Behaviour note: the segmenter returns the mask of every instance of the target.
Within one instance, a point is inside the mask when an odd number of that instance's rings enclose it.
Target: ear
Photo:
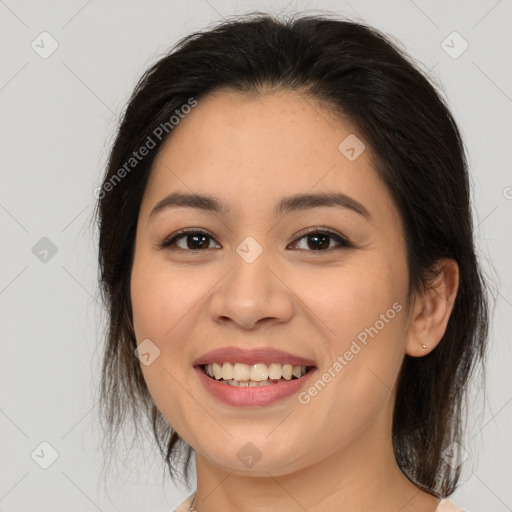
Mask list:
[[[425,294],[416,297],[409,327],[406,345],[406,354],[415,357],[421,357],[432,351],[437,345],[446,331],[446,327],[452,311],[459,285],[459,268],[457,262],[450,258],[443,258],[437,261],[438,274]]]

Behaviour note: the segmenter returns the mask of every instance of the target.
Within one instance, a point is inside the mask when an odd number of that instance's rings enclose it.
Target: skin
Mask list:
[[[355,161],[348,160],[337,147],[355,128],[311,97],[288,90],[244,97],[225,89],[208,95],[181,121],[159,152],[140,208],[131,281],[133,316],[137,343],[149,338],[162,352],[149,366],[140,365],[152,397],[162,414],[195,451],[197,472],[197,511],[327,511],[434,512],[440,500],[420,490],[403,475],[395,461],[391,440],[392,414],[397,376],[405,354],[419,358],[433,350],[445,331],[458,287],[458,266],[453,260],[441,260],[440,274],[431,292],[416,297],[408,313],[405,307],[408,281],[405,240],[400,218],[391,197],[373,169],[369,145]],[[320,376],[342,355],[365,327],[371,326],[397,302],[403,307],[307,405],[299,402],[296,395],[263,407],[238,408],[216,401],[204,388],[192,367],[193,360],[210,350],[226,346],[277,348],[316,361]],[[321,207],[274,217],[273,205],[284,196],[309,192],[343,192],[363,204],[371,214],[371,221],[348,209]],[[227,202],[232,213],[225,215],[184,207],[165,210],[149,218],[152,207],[171,192],[206,193]],[[160,249],[158,244],[181,228],[197,228],[211,235],[198,250],[183,237],[174,248]],[[353,247],[342,247],[331,237],[315,252],[315,242],[301,233],[308,228],[328,228],[349,240]],[[252,236],[264,250],[250,265],[235,250],[247,236]],[[261,459],[249,469],[236,454],[249,441],[261,452]]]

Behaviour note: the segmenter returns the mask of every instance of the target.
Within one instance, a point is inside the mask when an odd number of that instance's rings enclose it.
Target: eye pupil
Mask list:
[[[196,234],[194,235],[188,235],[187,237],[187,241],[190,241],[191,238],[194,239],[194,243],[187,243],[187,247],[192,250],[203,249],[201,248],[206,248],[208,247],[203,247],[204,241],[204,240],[208,238],[208,236],[206,235]],[[195,245],[195,241],[197,241],[197,239],[202,239],[202,241],[201,245]],[[208,245],[207,243],[206,246]]]
[[[314,234],[307,237],[310,239],[316,240],[321,239],[324,243],[320,245],[318,245],[314,244],[313,246],[307,245],[314,250],[316,250],[328,248],[329,244],[329,236],[324,234]],[[326,239],[327,243],[325,244]]]

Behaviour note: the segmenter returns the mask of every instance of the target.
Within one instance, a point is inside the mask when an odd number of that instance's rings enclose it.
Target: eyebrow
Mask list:
[[[336,207],[350,210],[355,212],[369,220],[373,219],[367,208],[357,201],[344,193],[332,193],[298,194],[282,198],[274,207],[274,215],[283,215],[293,211],[302,211],[320,207]],[[188,207],[221,214],[229,214],[230,210],[226,203],[215,197],[208,195],[194,194],[174,192],[165,197],[156,204],[151,211],[149,217],[150,218],[162,211],[172,208]]]

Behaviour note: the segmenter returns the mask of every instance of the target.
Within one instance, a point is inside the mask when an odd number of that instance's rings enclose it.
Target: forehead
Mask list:
[[[179,145],[183,151],[195,149],[187,155],[191,158],[207,160],[210,155],[222,155],[224,160],[247,158],[255,166],[260,162],[267,164],[274,159],[276,168],[284,160],[307,164],[314,160],[337,159],[340,155],[338,144],[348,135],[355,131],[354,127],[339,114],[335,115],[332,108],[305,94],[293,91],[280,91],[263,94],[243,94],[225,89],[211,93],[198,101],[198,105],[178,124],[162,149],[161,154],[176,153]]]
[[[211,195],[224,198],[233,212],[244,213],[239,207],[256,207],[269,200],[274,205],[282,196],[310,192],[344,192],[380,215],[387,209],[393,208],[390,198],[374,170],[369,148],[356,133],[354,126],[339,114],[329,110],[327,105],[301,93],[289,91],[282,91],[259,95],[242,95],[229,90],[214,92],[199,100],[197,106],[180,121],[160,150],[153,167],[145,196],[154,204],[145,206],[145,212],[166,194],[175,191]],[[348,143],[360,154],[354,159],[349,159],[345,152]]]

